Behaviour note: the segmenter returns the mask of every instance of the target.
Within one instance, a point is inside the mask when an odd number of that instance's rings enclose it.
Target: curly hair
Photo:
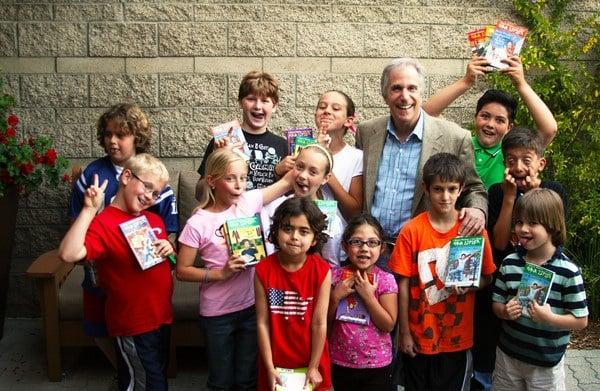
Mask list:
[[[113,132],[120,136],[129,135],[134,135],[134,144],[136,153],[147,153],[151,143],[152,133],[148,119],[140,107],[133,103],[120,103],[113,106],[101,115],[97,123],[97,139],[101,147],[105,148],[104,138],[109,132],[107,128],[109,121],[115,121],[118,127]]]

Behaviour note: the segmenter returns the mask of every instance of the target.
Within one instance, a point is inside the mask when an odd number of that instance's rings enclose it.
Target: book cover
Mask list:
[[[313,144],[317,142],[315,138],[302,136],[296,136],[295,138],[294,151],[293,156],[297,156],[301,149]]]
[[[522,316],[530,317],[528,306],[534,300],[541,306],[546,303],[551,288],[555,273],[543,267],[530,263],[526,263],[524,267],[523,272],[516,296],[522,308]]]
[[[303,387],[306,381],[306,376],[307,368],[297,368],[293,369],[276,367],[282,384],[281,385],[277,384],[274,389],[277,391],[310,391],[313,389],[311,383],[307,387]]]
[[[266,257],[266,250],[262,231],[260,223],[260,219],[258,215],[253,216],[227,220],[225,224],[225,232],[226,238],[231,254],[240,256],[246,262],[246,266],[254,265]]]
[[[502,20],[497,22],[496,27],[485,50],[485,56],[491,66],[499,69],[508,67],[509,66],[501,61],[513,55],[518,55],[522,48],[528,29],[524,27]]]
[[[232,149],[241,153],[247,160],[250,155],[250,151],[244,136],[241,126],[237,120],[233,120],[216,126],[211,129],[215,142],[223,140],[226,140],[228,146],[232,146]]]
[[[479,56],[483,56],[486,48],[490,41],[491,35],[495,29],[495,25],[490,25],[492,26],[487,26],[471,31],[467,33],[467,39],[471,48],[471,53]]]
[[[362,299],[357,293],[352,293],[342,300],[340,302],[336,310],[336,319],[341,321],[363,325],[368,325],[370,320],[370,315]],[[353,276],[355,272],[355,269],[349,268],[343,268],[341,277],[341,281],[345,281]],[[375,280],[375,275],[372,273],[367,273],[367,277],[372,284]]]
[[[336,200],[323,200],[317,199],[315,202],[323,214],[325,214],[327,219],[327,226],[324,231],[327,234],[331,237],[335,236],[338,233],[336,228],[337,226],[336,221],[338,217],[337,212],[338,208]]]
[[[291,128],[284,131],[288,146],[288,153],[291,154],[295,151],[295,139],[299,136],[313,138],[313,128]]]
[[[473,236],[469,237],[459,237],[452,239],[450,243],[445,284],[446,287],[456,286],[463,287],[479,287],[481,271],[484,240],[483,236]]]
[[[153,229],[150,225],[146,217],[143,215],[120,224],[119,226],[142,269],[145,270],[163,261],[164,259],[156,254],[154,244],[158,239]]]

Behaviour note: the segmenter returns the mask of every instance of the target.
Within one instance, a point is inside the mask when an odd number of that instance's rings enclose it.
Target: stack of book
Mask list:
[[[495,25],[490,25],[471,31],[467,33],[467,38],[473,54],[485,57],[491,66],[499,69],[508,67],[509,66],[501,61],[515,55],[519,55],[523,46],[525,38],[528,32],[527,28],[503,20],[499,20]]]

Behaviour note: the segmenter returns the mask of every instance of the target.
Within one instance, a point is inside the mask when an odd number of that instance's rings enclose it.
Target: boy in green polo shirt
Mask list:
[[[504,91],[496,90],[487,90],[477,103],[475,118],[475,134],[473,142],[476,169],[481,178],[486,190],[494,183],[499,183],[503,181],[505,168],[501,148],[501,142],[505,134],[513,128],[517,105],[516,100]],[[549,109],[526,81],[520,58],[516,55],[504,60],[508,67],[497,71],[510,77],[513,85],[518,92],[533,118],[546,146],[552,141],[557,131],[557,124]],[[473,86],[476,81],[478,75],[484,75],[491,70],[486,58],[474,56],[467,67],[465,76],[452,84],[440,90],[427,101],[422,108],[429,114],[438,117],[444,109]]]

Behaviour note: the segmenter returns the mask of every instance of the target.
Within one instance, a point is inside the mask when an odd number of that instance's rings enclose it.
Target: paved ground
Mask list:
[[[110,365],[96,349],[66,349],[63,353],[63,381],[56,383],[48,382],[46,376],[41,323],[40,319],[7,319],[5,326],[4,337],[0,342],[0,391],[31,391],[35,390],[62,391],[66,390],[107,391],[111,387],[113,375]],[[600,349],[595,350],[568,350],[566,359],[567,375],[566,387],[568,391],[576,390],[595,391],[600,390]],[[187,349],[177,352],[180,369],[177,378],[169,380],[170,390],[194,391],[205,390],[206,370],[202,351]]]

